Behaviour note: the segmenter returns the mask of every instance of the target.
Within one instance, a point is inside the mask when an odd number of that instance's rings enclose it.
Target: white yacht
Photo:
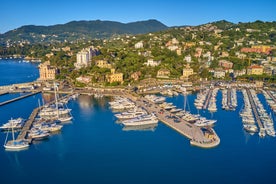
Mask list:
[[[157,118],[154,114],[149,114],[151,115],[146,115],[140,116],[136,118],[128,120],[122,122],[123,125],[128,126],[134,126],[143,125],[156,124],[158,123],[158,119]]]
[[[216,120],[207,120],[206,118],[202,118],[202,117],[196,121],[194,125],[198,126],[199,127],[210,126],[214,124],[215,122],[216,124]]]
[[[115,117],[121,120],[124,120],[136,118],[143,115],[145,115],[148,113],[144,110],[140,109],[135,109],[137,110],[124,112],[117,114],[115,114]]]
[[[18,150],[25,149],[29,147],[29,143],[25,140],[24,139],[18,140],[15,139],[13,125],[11,129],[12,131],[12,140],[11,140],[7,142],[8,134],[10,133],[7,133],[7,135],[4,145],[5,149],[10,150]],[[14,121],[10,122],[13,123],[13,122]]]
[[[25,121],[23,118],[18,118],[16,119],[10,119],[7,123],[3,124],[0,128],[2,130],[9,130],[14,129],[12,130],[20,129],[22,128]]]

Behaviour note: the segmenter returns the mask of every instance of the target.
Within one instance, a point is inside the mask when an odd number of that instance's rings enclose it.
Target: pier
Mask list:
[[[26,139],[26,134],[27,136],[28,131],[30,130],[33,123],[40,109],[41,108],[35,108],[28,119],[25,123],[22,129],[17,137],[17,141],[18,140]],[[27,139],[30,142],[28,143],[31,143],[31,139]]]
[[[264,127],[259,116],[257,109],[255,104],[251,93],[249,89],[246,89],[247,94],[249,98],[250,103],[253,111],[254,116],[261,131],[262,129],[263,131]]]
[[[227,102],[228,108],[232,105],[231,100],[231,89],[227,89]]]
[[[5,101],[6,102],[1,102],[0,105],[1,106],[5,105],[9,103],[17,101],[21,99],[23,99],[36,94],[41,92],[39,91],[35,92],[33,92],[29,94],[22,96],[9,100]]]
[[[208,94],[204,104],[203,109],[207,109],[207,107],[209,103],[212,93],[213,90],[211,88],[208,92]]]
[[[33,142],[32,141],[32,139],[28,139],[27,136],[28,131],[30,130],[34,122],[36,117],[37,117],[39,110],[43,109],[41,108],[43,107],[38,107],[34,109],[29,117],[25,123],[23,127],[17,137],[16,140],[20,140],[24,139],[28,140],[29,143]],[[58,100],[62,100],[69,97],[71,95],[67,95],[63,97]],[[55,103],[54,99],[53,101],[50,102],[45,105],[49,105]]]
[[[192,145],[204,148],[211,148],[216,146],[220,144],[220,139],[212,128],[208,128],[208,133],[204,133],[203,129],[183,120],[182,118],[178,118],[179,122],[175,122],[173,117],[171,113],[167,111],[163,111],[161,114],[161,109],[158,105],[148,101],[146,98],[142,97],[133,97],[135,96],[125,94],[124,97],[127,97],[137,104],[136,105],[141,107],[147,110],[148,113],[154,113],[160,121],[169,127],[188,138],[190,141],[191,145]]]
[[[276,102],[276,98],[273,96],[269,90],[266,90],[266,92],[271,98],[271,100],[272,98],[274,102]]]

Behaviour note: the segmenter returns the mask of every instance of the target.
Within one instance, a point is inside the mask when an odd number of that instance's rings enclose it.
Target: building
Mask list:
[[[255,81],[255,86],[258,88],[263,88],[264,84],[263,86],[264,82],[262,81]]]
[[[76,56],[77,61],[78,62],[74,63],[74,66],[78,69],[83,68],[81,67],[86,67],[91,65],[91,61],[93,57],[99,55],[100,53],[101,52],[97,49],[96,49],[92,46],[89,47],[84,49],[83,49],[79,52],[78,52]]]
[[[168,69],[160,69],[159,71],[158,69],[157,76],[155,77],[160,78],[169,78],[170,72]]]
[[[233,63],[229,61],[225,60],[219,60],[219,66],[220,66],[227,69],[231,69],[233,67]]]
[[[91,77],[79,76],[81,77],[76,78],[77,81],[83,83],[87,84],[87,83],[91,82]]]
[[[111,69],[111,74],[107,75],[106,78],[107,76],[107,80],[109,83],[118,82],[123,83],[123,73],[115,73],[115,69]]]
[[[112,66],[111,65],[108,61],[104,60],[97,60],[95,63],[97,64],[95,65],[101,68],[107,68],[111,69]]]
[[[192,61],[192,57],[189,55],[188,55],[184,57],[184,59],[187,63],[191,63]]]
[[[77,69],[83,68],[81,67],[86,67],[90,65],[89,54],[89,52],[85,50],[81,50],[83,51],[78,52],[76,56],[77,60],[76,64],[75,62],[74,65]]]
[[[184,78],[188,78],[189,76],[194,74],[193,69],[189,67],[191,66],[188,64],[187,63],[186,68],[183,69],[183,73],[182,77]]]
[[[139,80],[140,76],[141,76],[141,72],[139,71],[135,72],[131,74],[131,79],[133,79],[135,81]]]
[[[262,66],[256,65],[252,65],[248,67],[247,70],[247,74],[250,75],[262,75],[264,70]]]
[[[224,78],[225,76],[225,71],[222,69],[217,69],[216,71],[215,69],[213,76],[216,78]]]
[[[135,47],[135,49],[143,48],[143,42],[141,41],[137,43],[136,43],[134,47]]]
[[[162,62],[160,61],[155,61],[152,59],[148,59],[146,63],[144,63],[145,65],[150,66],[157,66]]]
[[[272,49],[270,46],[260,45],[255,45],[250,48],[243,48],[242,47],[241,52],[252,53],[250,52],[256,53],[260,53],[269,54]]]
[[[56,68],[50,65],[50,61],[47,61],[39,65],[39,72],[40,76],[39,80],[54,80],[58,71]]]

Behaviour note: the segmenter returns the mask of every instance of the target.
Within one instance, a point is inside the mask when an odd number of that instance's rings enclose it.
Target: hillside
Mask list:
[[[51,26],[39,26],[31,25],[23,26],[17,29],[9,31],[3,34],[0,34],[0,42],[3,43],[7,41],[7,40],[29,42],[31,43],[36,42],[55,42],[74,41],[80,39],[87,39],[108,38],[115,35],[124,34],[142,34],[146,33],[159,31],[167,29],[168,27],[160,22],[156,20],[152,20],[134,22],[130,23],[123,23],[112,21],[103,21],[99,20],[89,21],[74,21],[64,24],[55,25]]]

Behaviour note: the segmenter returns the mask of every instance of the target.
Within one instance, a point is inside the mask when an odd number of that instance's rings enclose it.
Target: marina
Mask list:
[[[273,146],[276,142],[273,136],[260,137],[257,133],[253,134],[244,130],[242,119],[238,113],[243,109],[243,96],[240,88],[236,93],[237,97],[237,110],[225,111],[219,105],[216,112],[211,112],[205,109],[197,109],[195,105],[196,94],[187,94],[185,99],[184,95],[172,96],[166,96],[164,101],[160,100],[160,104],[144,99],[140,99],[138,95],[117,90],[95,89],[78,89],[74,91],[80,95],[74,100],[69,100],[68,105],[74,118],[70,123],[64,125],[61,132],[53,133],[45,140],[34,141],[25,149],[19,152],[8,151],[2,147],[0,154],[2,162],[0,169],[3,174],[2,182],[18,183],[23,180],[30,180],[30,172],[34,177],[44,178],[40,183],[47,183],[52,182],[52,177],[44,177],[46,171],[50,176],[59,175],[54,181],[62,183],[69,182],[90,181],[96,183],[102,183],[102,176],[105,172],[106,183],[118,182],[123,183],[167,183],[171,182],[178,183],[204,183],[207,177],[213,183],[234,183],[242,181],[262,183],[272,181],[275,170],[274,163],[276,151]],[[145,101],[152,106],[147,106],[149,112],[153,112],[161,119],[157,124],[138,126],[125,126],[115,123],[116,119],[115,114],[109,107],[108,103],[117,96],[131,98],[145,107]],[[34,109],[38,108],[38,100],[44,99],[47,103],[53,101],[54,91],[47,93],[38,93],[31,97],[18,100],[0,107],[1,124],[8,122],[11,118],[22,117],[28,121]],[[197,136],[198,141],[213,129],[220,138],[220,144],[210,149],[200,149],[193,141],[185,135]],[[195,120],[187,120],[193,116],[189,114],[202,116],[209,120],[218,120],[215,124],[211,126],[212,129],[195,127],[195,129],[188,128],[187,124],[194,126]],[[170,112],[173,108],[166,110],[159,105],[165,102],[177,109],[184,109],[178,112]],[[270,105],[267,109],[264,96],[258,92],[258,97],[269,115]],[[216,105],[222,101],[222,90],[218,90],[216,98]],[[5,142],[6,132],[1,132],[0,137],[2,144]],[[15,131],[15,139],[20,135],[30,141],[27,132],[25,136]],[[117,176],[124,172],[127,176],[119,181]],[[244,169],[241,176],[237,167]],[[201,177],[192,177],[196,171]],[[94,94],[101,94],[102,97],[95,98]],[[37,158],[34,164],[32,160],[33,156],[29,155],[33,155]],[[143,177],[135,177],[137,172]],[[184,118],[184,121],[179,120],[175,117]],[[32,127],[25,126],[29,131]],[[60,167],[51,167],[54,165],[60,165]],[[160,168],[160,164],[167,166]],[[67,94],[73,92],[63,91]],[[191,132],[187,130],[200,130]],[[43,168],[37,170],[42,164]],[[7,98],[12,94],[6,94]],[[135,176],[132,170],[136,170]],[[95,173],[92,177],[90,172]],[[166,171],[167,177],[163,176]],[[13,174],[12,178],[7,176]],[[33,122],[34,127],[38,126]],[[231,150],[235,150],[235,155]],[[260,168],[264,172],[259,172]],[[231,174],[227,171],[231,170]]]

